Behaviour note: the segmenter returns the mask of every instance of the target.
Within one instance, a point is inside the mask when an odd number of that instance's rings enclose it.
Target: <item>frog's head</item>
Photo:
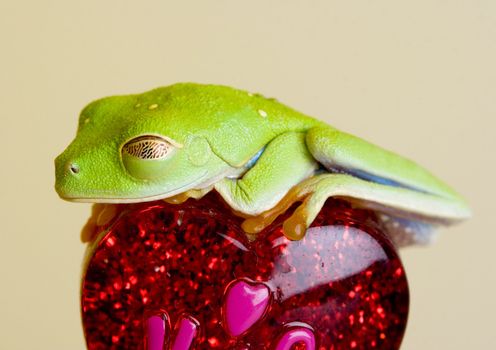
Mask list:
[[[179,84],[165,88],[161,88],[139,95],[117,96],[101,99],[90,104],[81,113],[76,138],[56,160],[56,190],[62,198],[73,201],[94,202],[135,202],[165,198],[213,181],[232,170],[236,163],[243,163],[262,146],[262,142],[254,142],[239,148],[234,145],[239,140],[237,126],[240,119],[232,118],[232,114],[243,117],[238,108],[244,104],[226,104],[226,95],[205,93],[205,86],[193,84]],[[226,144],[234,146],[225,151]],[[229,125],[228,119],[236,122]]]

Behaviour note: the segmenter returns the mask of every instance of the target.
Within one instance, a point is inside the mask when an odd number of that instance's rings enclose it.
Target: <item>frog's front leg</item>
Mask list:
[[[225,178],[214,185],[215,189],[234,210],[245,215],[256,215],[273,207],[282,199],[293,186],[314,174],[319,165],[313,158],[307,149],[305,139],[305,133],[295,132],[290,132],[278,136],[269,143],[253,167],[246,172],[242,178],[236,179]]]

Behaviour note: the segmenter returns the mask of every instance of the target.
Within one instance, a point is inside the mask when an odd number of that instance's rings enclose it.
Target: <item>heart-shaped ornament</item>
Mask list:
[[[302,349],[398,349],[406,326],[409,298],[407,282],[399,256],[372,212],[353,208],[347,202],[330,199],[301,241],[290,241],[283,236],[281,228],[283,216],[258,235],[257,239],[250,241],[241,229],[242,219],[234,215],[216,195],[209,195],[198,201],[190,200],[180,205],[167,204],[161,201],[120,206],[117,217],[103,227],[96,228],[96,238],[88,247],[82,286],[82,318],[88,349],[143,349],[164,350],[213,349],[275,349],[279,350]]]

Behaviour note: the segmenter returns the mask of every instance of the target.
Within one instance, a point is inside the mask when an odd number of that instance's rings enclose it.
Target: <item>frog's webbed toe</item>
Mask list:
[[[190,198],[196,199],[200,199],[203,197],[213,189],[213,186],[211,186],[201,189],[193,189],[183,192],[171,197],[162,199],[167,203],[172,204],[181,204],[185,202]]]
[[[95,234],[98,232],[97,227],[103,226],[107,224],[114,218],[117,213],[117,204],[94,203],[92,207],[91,215],[82,229],[80,236],[83,243],[90,242],[95,238]]]
[[[247,218],[242,224],[242,227],[244,231],[250,234],[256,234],[260,232],[272,223],[279,216],[289,210],[292,205],[303,200],[313,192],[316,185],[321,179],[321,176],[314,176],[298,184],[288,191],[288,192],[274,207],[255,216]]]

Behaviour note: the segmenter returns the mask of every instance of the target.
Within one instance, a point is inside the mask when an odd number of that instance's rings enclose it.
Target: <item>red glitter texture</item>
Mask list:
[[[190,315],[200,322],[200,331],[194,349],[271,349],[290,323],[301,322],[313,328],[317,349],[399,349],[406,324],[409,300],[408,285],[401,262],[393,246],[380,227],[373,212],[353,208],[342,200],[329,200],[302,241],[289,241],[282,236],[281,224],[284,216],[261,233],[255,241],[249,242],[240,227],[241,219],[233,215],[217,196],[210,195],[199,201],[190,200],[180,205],[167,204],[161,201],[119,206],[120,214],[107,228],[90,255],[82,286],[82,317],[88,349],[143,349],[145,317],[160,310],[166,310],[173,326],[182,315]],[[244,278],[265,283],[271,290],[271,303],[263,318],[238,337],[230,336],[223,321],[222,309],[225,289],[232,280]],[[305,349],[304,345],[298,344],[291,349]]]

